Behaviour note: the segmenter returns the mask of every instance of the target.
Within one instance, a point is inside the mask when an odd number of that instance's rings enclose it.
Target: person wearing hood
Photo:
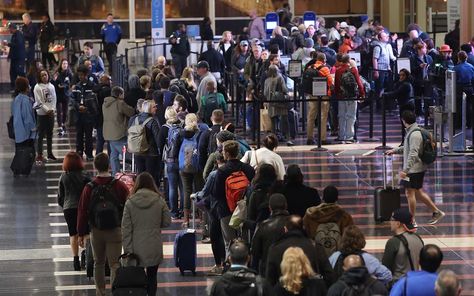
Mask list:
[[[305,39],[304,46],[297,49],[292,55],[292,59],[295,60],[300,60],[303,62],[302,63],[303,68],[311,59],[311,52],[315,51],[314,47],[314,43],[313,39],[309,37]]]
[[[170,212],[163,198],[159,192],[152,176],[149,173],[145,172],[138,175],[134,186],[130,193],[130,197],[125,203],[122,221],[122,241],[124,253],[134,253],[138,258],[137,265],[146,269],[147,279],[147,295],[155,295],[157,288],[157,270],[159,265],[163,260],[163,243],[161,235],[161,229],[168,227],[171,223],[171,219]]]
[[[292,215],[288,217],[287,221],[284,227],[285,233],[278,238],[271,246],[267,255],[266,278],[273,287],[278,281],[282,274],[281,269],[281,264],[284,252],[290,247],[300,247],[308,258],[314,272],[321,274],[328,288],[335,280],[335,275],[333,270],[325,253],[324,248],[317,244],[315,245],[312,240],[308,237],[303,229],[302,220],[299,216]]]
[[[345,291],[348,289],[350,290],[363,288],[363,291],[367,291],[369,295],[389,295],[383,283],[370,276],[361,256],[353,254],[348,256],[344,260],[344,266],[343,264],[344,273],[338,281],[329,288],[327,296],[338,296],[345,295]]]
[[[137,173],[147,172],[152,175],[158,187],[159,187],[161,177],[162,165],[161,150],[159,149],[160,137],[160,127],[158,122],[154,117],[157,108],[155,103],[151,100],[147,100],[143,102],[140,113],[130,118],[128,122],[128,128],[136,124],[144,124],[146,133],[147,141],[149,148],[145,153],[135,154],[135,160]]]
[[[307,209],[306,213],[303,219],[304,227],[309,237],[315,238],[319,224],[334,222],[338,224],[341,234],[343,234],[345,228],[349,226],[354,224],[353,220],[350,214],[348,213],[337,204],[338,196],[338,191],[336,187],[329,185],[324,189],[323,196],[323,203],[317,206],[312,207]]]
[[[264,279],[257,275],[257,272],[247,267],[250,260],[249,250],[244,241],[234,240],[229,248],[230,250],[229,260],[231,264],[230,268],[222,277],[215,281],[211,288],[209,295],[212,296],[230,296],[239,295],[243,296],[248,295],[260,295],[264,296],[269,295],[273,295],[271,287],[268,284]]]
[[[259,275],[265,276],[265,271],[267,259],[265,255],[267,254],[271,246],[279,237],[285,233],[284,227],[289,216],[287,209],[287,202],[284,195],[278,193],[271,195],[269,201],[269,206],[271,214],[269,218],[258,225],[252,240],[251,252],[252,256],[252,268],[259,271]]]
[[[135,113],[135,109],[127,105],[124,100],[124,90],[120,87],[116,86],[112,88],[110,97],[106,97],[102,106],[103,116],[103,131],[104,139],[110,144],[110,164],[112,171],[112,175],[114,175],[120,171],[120,165],[119,156],[122,152],[122,148],[127,142],[127,128],[128,118]]]

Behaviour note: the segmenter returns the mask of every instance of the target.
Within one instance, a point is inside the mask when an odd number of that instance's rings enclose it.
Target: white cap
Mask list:
[[[343,28],[347,28],[348,26],[347,22],[344,22],[344,21],[340,23],[340,27]]]

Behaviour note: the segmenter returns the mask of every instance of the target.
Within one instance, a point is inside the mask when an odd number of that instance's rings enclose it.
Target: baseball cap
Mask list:
[[[443,44],[440,48],[439,52],[452,52],[452,50],[449,45],[445,44]]]
[[[340,23],[340,27],[343,28],[347,28],[348,26],[347,22],[344,21]]]
[[[242,40],[241,42],[240,40],[240,45],[242,46],[246,45],[247,47],[249,44],[247,40]]]
[[[411,214],[408,209],[404,208],[399,208],[401,209],[396,209],[393,213],[391,219],[393,221],[397,221],[403,224],[407,230],[408,231],[412,232],[416,231],[416,229],[413,223],[413,219]]]
[[[207,61],[201,61],[197,64],[197,68],[204,68],[209,69],[210,67]]]

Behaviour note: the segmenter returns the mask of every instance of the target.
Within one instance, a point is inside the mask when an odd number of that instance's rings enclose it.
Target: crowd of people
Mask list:
[[[107,257],[113,283],[121,250],[136,254],[148,277],[148,295],[156,295],[157,269],[163,258],[161,230],[177,219],[183,219],[182,228],[189,229],[191,216],[199,215],[203,232],[202,243],[211,243],[215,263],[207,274],[219,276],[209,290],[210,295],[254,295],[258,289],[260,295],[351,295],[365,291],[366,295],[398,295],[459,295],[460,287],[456,274],[447,270],[437,273],[443,258],[442,251],[435,245],[424,245],[422,238],[416,234],[416,199],[423,201],[434,212],[429,224],[435,224],[445,215],[422,189],[424,173],[427,167],[418,156],[422,140],[415,118],[423,112],[421,101],[414,99],[420,89],[426,89],[428,70],[440,63],[447,69],[454,66],[461,90],[471,96],[474,67],[466,61],[472,61],[472,52],[464,45],[457,55],[459,65],[453,66],[450,46],[442,46],[438,55],[428,36],[417,26],[409,27],[409,38],[398,55],[392,34],[378,23],[361,17],[362,26],[358,29],[344,21],[326,30],[322,17],[311,26],[291,22],[275,28],[267,50],[256,26],[260,23],[253,14],[251,25],[235,41],[231,32],[225,31],[217,48],[210,42],[194,68],[187,65],[189,45],[184,24],[170,37],[172,64],[160,56],[151,69],[142,69],[129,77],[126,89],[113,85],[101,58],[94,53],[93,43],[85,42],[78,67],[73,67],[67,59],[60,60],[57,70],[47,71],[46,62],[31,61],[29,78],[12,76],[16,93],[12,108],[16,148],[34,147],[36,141],[36,163],[41,166],[46,161],[57,161],[51,146],[56,117],[59,136],[65,136],[72,127],[76,132],[76,149],[65,156],[58,191],[58,203],[63,209],[69,232],[74,270],[80,270],[79,248],[90,235],[95,263],[94,277],[98,295],[105,295],[105,265]],[[402,68],[396,87],[384,96],[398,101],[405,145],[386,154],[403,153],[404,163],[400,177],[404,180],[409,208],[395,210],[389,222],[394,235],[387,243],[381,261],[364,250],[366,243],[364,235],[347,212],[338,203],[338,189],[331,185],[324,189],[321,201],[317,190],[304,184],[304,176],[298,165],[284,163],[276,149],[281,142],[293,146],[290,119],[286,69],[280,60],[283,53],[302,61],[304,73],[300,91],[310,99],[314,99],[310,90],[305,87],[305,77],[327,77],[327,95],[321,107],[314,101],[308,101],[307,144],[314,144],[315,118],[321,113],[321,139],[328,144],[327,128],[344,143],[354,143],[357,100],[364,100],[369,90],[362,75],[369,73],[374,80],[376,97],[381,97],[391,79],[390,72],[397,56],[411,57],[411,72]],[[263,140],[263,148],[252,150],[244,138],[240,137],[228,113],[228,93],[225,89],[228,72],[239,89],[232,101],[264,99],[272,127]],[[110,14],[103,29],[108,55],[113,56],[121,37]],[[122,164],[128,157],[123,147],[132,155],[136,178],[131,186],[113,177],[122,173]],[[92,178],[85,173],[84,159],[93,162],[97,175]],[[348,52],[359,49],[363,58],[360,68],[349,56]],[[43,157],[43,139],[46,135],[47,157]],[[193,201],[199,206],[196,214],[191,212]],[[23,38],[11,25],[17,40]]]

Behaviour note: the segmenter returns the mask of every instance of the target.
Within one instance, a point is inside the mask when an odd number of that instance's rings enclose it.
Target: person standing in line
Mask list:
[[[84,43],[83,50],[84,54],[79,57],[79,65],[83,65],[87,62],[85,61],[90,61],[91,65],[90,74],[92,74],[96,77],[94,78],[97,79],[105,73],[105,67],[102,58],[94,53],[93,50],[93,43],[89,41]]]
[[[81,194],[85,185],[90,182],[90,178],[84,173],[84,164],[82,158],[75,152],[70,151],[65,155],[62,167],[63,171],[60,177],[59,182],[59,189],[57,198],[58,200],[58,205],[62,207],[64,215],[68,228],[71,249],[73,254],[73,266],[75,271],[80,271],[81,267],[79,257],[79,250],[77,230],[77,217],[78,205]]]
[[[22,31],[25,40],[26,56],[26,64],[27,72],[31,65],[35,60],[35,46],[37,42],[38,36],[38,29],[36,25],[31,22],[31,17],[27,12],[22,15],[23,24]]]
[[[416,199],[421,200],[432,212],[432,217],[428,222],[429,225],[434,225],[445,216],[445,213],[438,208],[431,199],[429,195],[422,189],[425,173],[427,168],[420,158],[420,150],[423,149],[423,137],[418,125],[416,122],[416,116],[414,112],[409,110],[407,110],[402,113],[402,121],[406,129],[406,135],[404,141],[404,145],[386,152],[387,155],[398,154],[403,154],[403,168],[399,175],[400,176],[401,184],[404,186],[410,212],[413,218],[413,224],[417,227],[415,220],[416,208]]]
[[[42,22],[40,26],[40,31],[39,35],[40,47],[42,55],[42,62],[45,68],[47,68],[48,63],[51,70],[55,65],[55,59],[52,53],[49,52],[49,47],[53,44],[55,36],[55,30],[54,25],[51,21],[49,16],[46,12],[42,17]]]
[[[43,154],[43,139],[46,135],[47,143],[47,159],[54,162],[57,158],[53,155],[52,146],[52,136],[53,132],[57,98],[54,86],[50,82],[49,71],[43,70],[39,72],[38,82],[34,88],[34,93],[38,123],[38,137],[37,148],[38,154],[36,160],[37,164],[41,165],[44,161]]]
[[[23,34],[18,30],[15,24],[9,22],[8,26],[10,34],[12,35],[9,43],[7,44],[9,48],[8,58],[10,61],[10,84],[12,89],[14,89],[16,80],[18,76],[25,76],[25,59],[26,57],[25,42]]]
[[[157,272],[159,264],[163,261],[163,242],[161,233],[161,229],[168,227],[171,223],[171,219],[170,212],[154,181],[153,177],[148,172],[144,172],[138,175],[134,186],[130,194],[130,198],[126,201],[121,226],[122,226],[123,248],[125,253],[134,253],[138,258],[138,265],[146,269],[147,279],[147,295],[156,295],[157,285]]]
[[[59,136],[64,136],[66,133],[66,126],[65,126],[67,118],[69,99],[71,95],[71,90],[70,90],[73,78],[73,74],[69,66],[69,63],[67,59],[62,59],[59,66],[57,70],[54,74],[52,83],[54,84],[57,97],[57,121],[59,130],[58,133]]]
[[[186,31],[186,24],[178,24],[178,30],[171,35],[169,39],[169,42],[172,46],[170,51],[172,56],[173,63],[175,70],[175,77],[181,77],[182,71],[187,65],[187,58],[190,54],[190,45]]]
[[[114,22],[114,18],[112,13],[108,13],[107,16],[106,22],[101,28],[101,33],[102,41],[109,65],[109,74],[112,75],[113,67],[113,63],[116,57],[118,44],[120,43],[122,36],[122,30],[119,24]]]

